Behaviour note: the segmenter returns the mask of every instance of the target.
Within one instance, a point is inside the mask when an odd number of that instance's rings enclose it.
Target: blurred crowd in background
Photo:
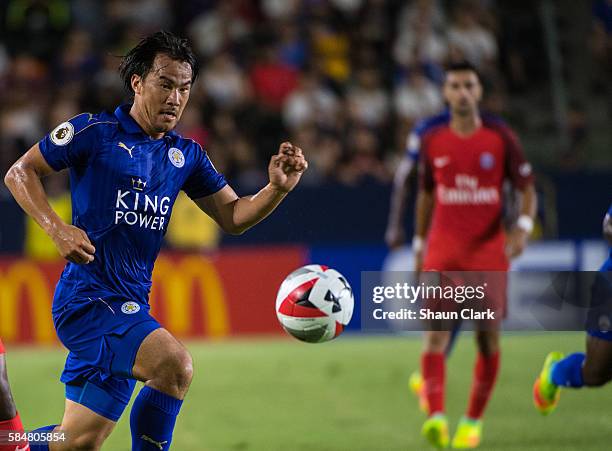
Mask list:
[[[202,144],[218,168],[242,194],[258,188],[267,182],[266,163],[282,141],[289,139],[304,149],[311,164],[303,180],[304,186],[337,183],[354,186],[370,183],[389,183],[399,158],[403,155],[407,133],[416,121],[445,108],[440,89],[445,63],[467,59],[481,71],[486,91],[483,108],[505,117],[524,139],[529,157],[538,165],[578,168],[612,163],[601,143],[609,142],[598,127],[611,112],[610,75],[612,19],[612,1],[570,2],[555,19],[552,36],[559,34],[552,50],[546,38],[546,5],[552,2],[485,0],[221,0],[4,0],[0,7],[0,169],[3,174],[22,153],[57,124],[83,111],[111,110],[129,99],[116,72],[121,56],[145,35],[164,28],[189,38],[203,65],[178,131]],[[571,69],[584,56],[591,63],[588,77],[578,99],[568,93],[563,126],[568,139],[558,144],[550,68],[556,50],[567,53],[564,64]],[[66,176],[49,180],[47,188],[52,196],[66,191]],[[572,20],[582,23],[582,49],[570,44],[578,32],[567,23]],[[590,158],[592,146],[603,158]],[[610,133],[604,121],[601,130]]]

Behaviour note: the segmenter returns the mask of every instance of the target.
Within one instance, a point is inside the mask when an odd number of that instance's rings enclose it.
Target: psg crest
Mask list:
[[[483,169],[488,170],[493,168],[495,164],[495,157],[489,152],[483,152],[480,157],[480,164],[482,168]]]

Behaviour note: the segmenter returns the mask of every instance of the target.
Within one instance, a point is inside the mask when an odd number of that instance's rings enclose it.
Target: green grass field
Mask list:
[[[336,341],[320,345],[306,345],[291,339],[188,343],[195,360],[195,378],[178,422],[172,449],[195,451],[365,451],[428,450],[419,433],[424,416],[417,410],[415,398],[407,390],[407,378],[419,361],[420,341],[415,338],[387,337],[343,337]],[[604,450],[612,448],[612,387],[578,391],[564,390],[558,411],[545,419],[532,408],[531,393],[532,383],[547,351],[557,349],[567,352],[584,349],[584,334],[551,334],[542,335],[510,335],[503,339],[502,369],[496,391],[485,418],[483,450]],[[57,380],[63,364],[64,352],[59,349],[43,349],[11,348],[8,355],[9,373],[16,399],[27,429],[59,422],[63,408],[63,387]],[[470,334],[465,332],[448,364],[447,408],[453,428],[465,408],[471,379],[474,351]],[[121,451],[130,449],[129,416],[126,412],[105,446],[104,450]]]

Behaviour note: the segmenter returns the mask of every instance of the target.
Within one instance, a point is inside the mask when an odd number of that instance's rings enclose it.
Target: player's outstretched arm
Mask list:
[[[391,197],[390,209],[387,227],[385,234],[385,241],[389,248],[394,249],[404,244],[405,240],[403,221],[411,178],[416,174],[416,165],[409,158],[404,158],[400,163],[395,174]]]
[[[232,188],[227,186],[210,196],[195,200],[196,204],[205,212],[214,219],[225,232],[232,234],[240,234],[261,221],[271,213],[297,184],[308,165],[301,149],[287,142],[281,144],[278,154],[272,156],[268,169],[270,182],[256,194],[251,196],[238,197]]]
[[[58,215],[54,212],[49,203],[41,181],[42,178],[54,172],[43,157],[38,144],[36,144],[18,160],[9,170],[5,176],[4,181],[9,190],[23,210],[36,221],[53,240],[61,256],[72,262],[80,264],[86,264],[94,260],[95,249],[84,231],[73,226],[64,223]]]
[[[603,222],[603,236],[606,241],[611,245],[612,245],[612,217],[610,214],[606,214],[606,215]]]
[[[537,208],[537,195],[533,183],[529,183],[523,190],[518,190],[517,201],[520,207],[520,211],[518,221],[509,233],[507,237],[506,252],[509,258],[513,258],[519,256],[524,250],[527,244],[528,239],[533,229],[533,223]]]

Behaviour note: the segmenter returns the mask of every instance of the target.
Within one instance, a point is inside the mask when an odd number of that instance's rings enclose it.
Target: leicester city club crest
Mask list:
[[[129,301],[122,304],[121,309],[122,313],[130,315],[130,314],[134,314],[136,313],[140,310],[140,306],[137,302]]]
[[[168,156],[171,162],[175,167],[180,168],[184,166],[185,160],[184,156],[181,150],[177,148],[173,147],[171,148],[170,148],[168,152]]]

